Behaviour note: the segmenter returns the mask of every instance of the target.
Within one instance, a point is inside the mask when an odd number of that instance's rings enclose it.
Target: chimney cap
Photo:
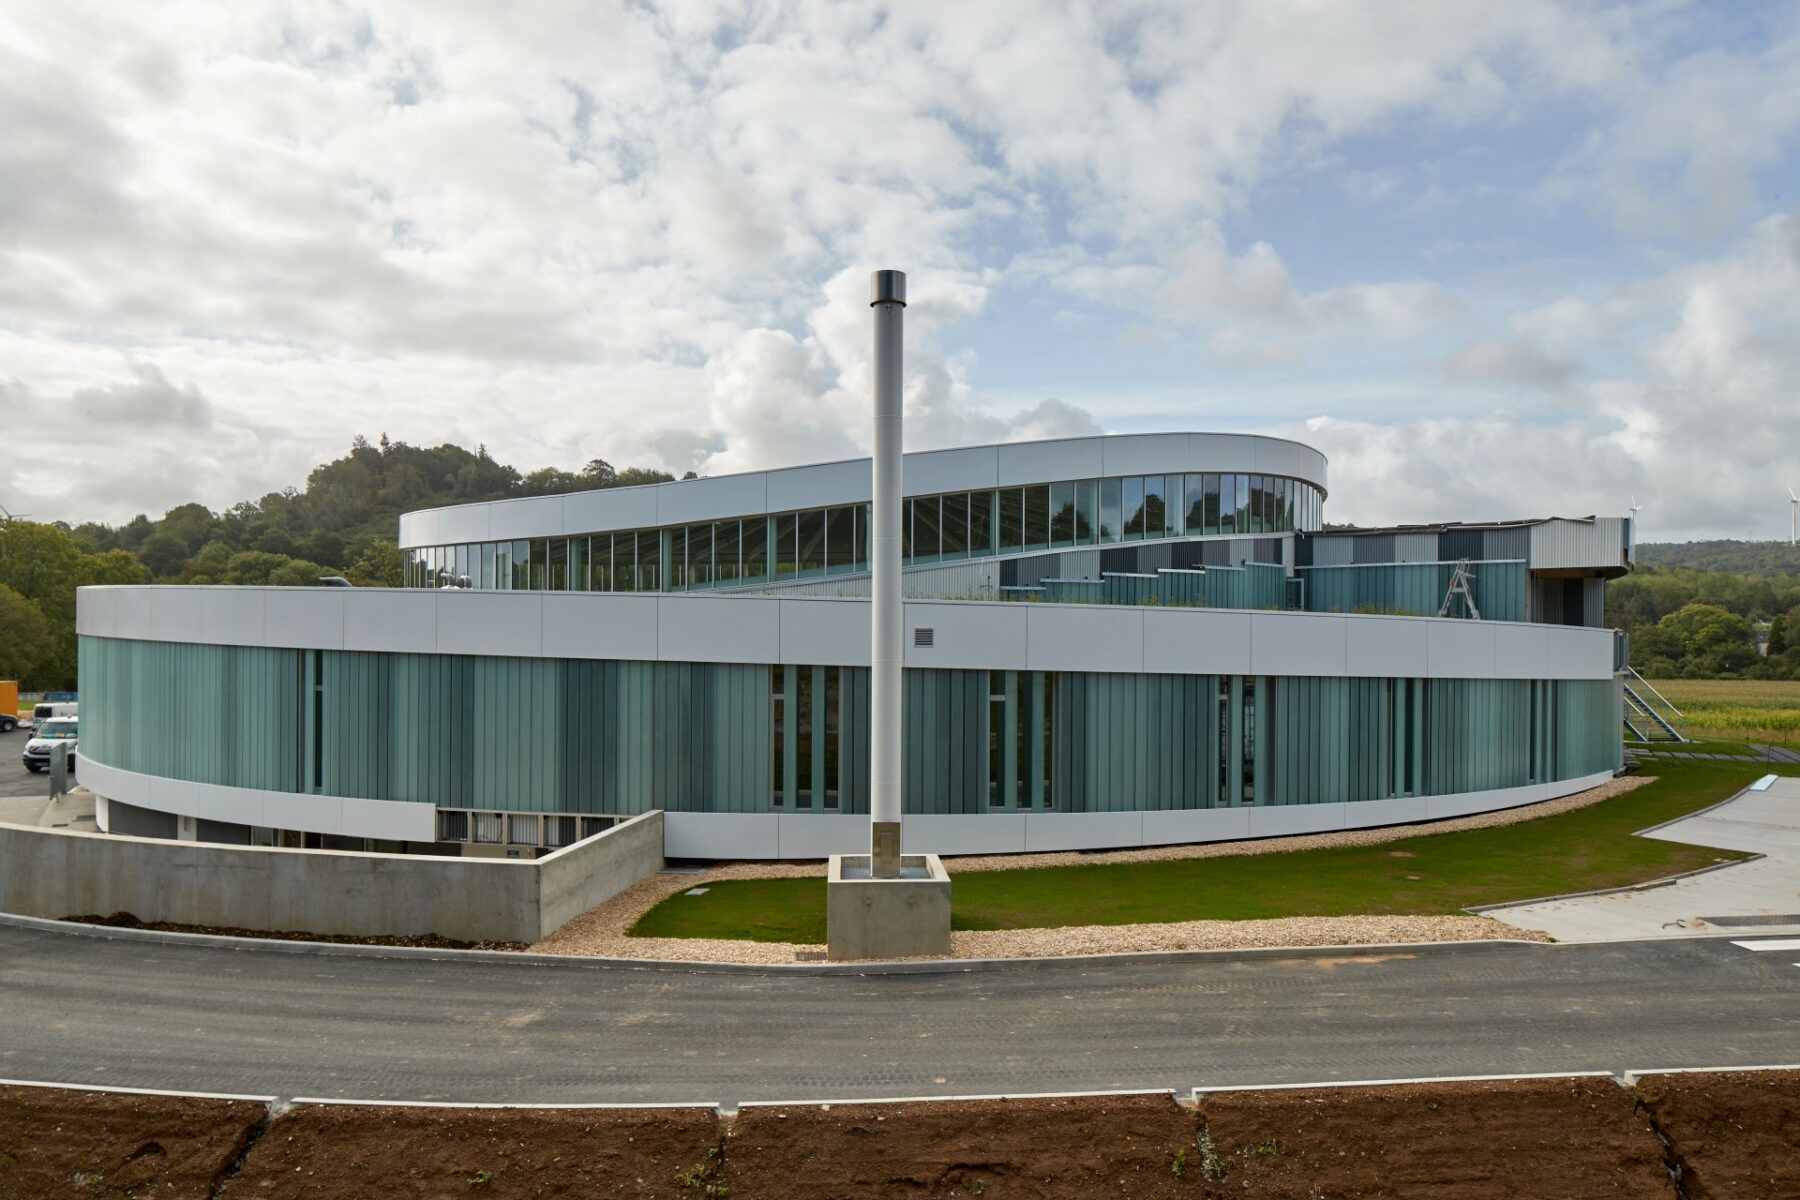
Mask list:
[[[906,305],[906,277],[903,271],[887,269],[872,272],[871,279],[870,306],[886,303],[896,303],[902,306]]]

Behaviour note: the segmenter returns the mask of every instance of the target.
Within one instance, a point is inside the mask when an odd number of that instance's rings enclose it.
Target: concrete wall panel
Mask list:
[[[867,853],[869,848],[870,826],[867,816],[821,813],[782,813],[777,819],[778,857],[785,859],[824,859],[833,854]]]

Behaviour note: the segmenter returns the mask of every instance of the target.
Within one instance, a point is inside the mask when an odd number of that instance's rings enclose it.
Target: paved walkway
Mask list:
[[[1665,938],[1728,933],[1743,935],[1800,932],[1800,778],[1778,776],[1765,791],[1747,791],[1722,804],[1640,835],[1664,840],[1758,853],[1764,857],[1651,888],[1506,906],[1485,913],[1522,928],[1543,930],[1560,941],[1595,941],[1629,938]]]
[[[1168,1088],[1412,1077],[1800,1063],[1800,970],[1792,953],[1757,953],[1724,939],[1559,946],[1517,943],[1211,955],[1167,963],[1068,961],[992,970],[876,975],[719,972],[598,962],[393,958],[176,944],[0,925],[0,1078],[273,1095],[452,1101],[569,1102],[710,1102]]]

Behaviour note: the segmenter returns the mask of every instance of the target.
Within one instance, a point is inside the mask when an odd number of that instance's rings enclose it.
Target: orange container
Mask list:
[[[18,685],[16,681],[10,681],[0,680],[0,711],[9,714],[17,714],[19,710],[18,691]]]

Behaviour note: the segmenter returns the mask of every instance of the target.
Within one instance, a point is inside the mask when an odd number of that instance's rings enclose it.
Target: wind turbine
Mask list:
[[[1631,502],[1629,510],[1630,515],[1629,518],[1632,524],[1634,540],[1635,538],[1635,528],[1636,514],[1641,510],[1643,506],[1637,503],[1634,492],[1631,496]]]
[[[1790,546],[1800,544],[1800,496],[1793,487],[1788,487],[1791,504],[1791,521]]]
[[[0,505],[0,524],[15,520],[21,520],[31,514],[14,514],[3,505]]]

